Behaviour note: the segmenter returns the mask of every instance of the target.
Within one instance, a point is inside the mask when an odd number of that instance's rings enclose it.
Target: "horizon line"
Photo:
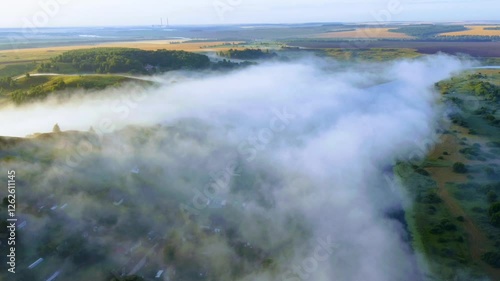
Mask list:
[[[69,28],[103,28],[136,27],[162,27],[162,28],[179,26],[177,27],[192,26],[234,26],[257,25],[295,25],[318,24],[340,24],[338,25],[347,24],[375,24],[384,25],[402,23],[432,23],[447,24],[468,23],[475,24],[473,23],[491,22],[496,24],[500,24],[500,20],[494,19],[488,19],[484,20],[454,20],[450,21],[430,20],[420,20],[382,21],[384,22],[376,21],[327,21],[295,22],[287,22],[277,23],[265,22],[243,23],[210,23],[188,24],[171,24],[168,26],[162,26],[154,24],[123,25],[79,25],[57,26],[36,27],[36,29],[46,29]],[[27,27],[4,27],[0,26],[0,29],[30,29]]]

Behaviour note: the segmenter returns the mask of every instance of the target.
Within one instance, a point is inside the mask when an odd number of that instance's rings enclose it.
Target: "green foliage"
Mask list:
[[[15,82],[12,78],[8,77],[2,77],[4,78],[0,78],[0,88],[6,89],[10,89],[15,87],[16,83]]]
[[[4,65],[0,65],[0,77],[12,77],[19,76],[32,71],[35,69],[36,65],[34,62],[30,62],[32,63],[17,63]]]
[[[490,221],[493,226],[500,227],[500,212],[497,212],[490,215]]]
[[[461,31],[467,30],[466,26],[458,25],[441,25],[425,24],[420,25],[412,25],[389,30],[390,32],[401,33],[408,34],[406,35],[422,38],[434,37],[439,34],[442,33]]]
[[[42,63],[37,66],[36,71],[39,72],[59,72],[60,68],[59,66],[53,63],[47,62],[49,63]]]
[[[500,202],[496,202],[492,204],[488,210],[488,214],[490,218],[490,221],[493,226],[500,227]]]
[[[221,51],[217,53],[220,56],[236,59],[248,60],[273,58],[277,57],[277,53],[271,52],[267,49],[264,51],[260,49],[246,49],[242,50],[230,49],[226,51]]]
[[[480,72],[478,73],[473,73],[437,83],[435,84],[442,94],[451,94],[451,96],[446,98],[455,104],[465,111],[469,110],[472,104],[482,103],[483,101],[492,103],[498,105],[500,102],[500,86],[498,82],[500,77],[500,75],[493,73],[484,74]],[[495,126],[500,124],[500,120],[497,119],[495,115],[495,108],[490,107],[487,103],[483,103],[480,107],[472,112],[473,114],[482,115],[482,117]],[[466,124],[462,117],[455,113],[451,120],[456,124],[463,126]],[[465,96],[470,96],[466,98]]]
[[[457,139],[458,144],[450,143],[445,143],[439,147],[447,151],[458,151],[468,160],[474,160],[453,165],[453,171],[460,173],[470,171],[475,173],[468,175],[468,181],[464,183],[458,183],[462,179],[452,175],[432,175],[438,177],[444,177],[440,180],[446,180],[445,186],[452,194],[457,205],[450,208],[456,219],[458,230],[462,228],[471,234],[470,224],[457,224],[464,220],[476,225],[487,237],[486,244],[481,247],[481,251],[489,252],[481,258],[490,265],[500,267],[500,253],[497,248],[500,244],[500,205],[498,201],[498,192],[499,188],[497,170],[495,163],[500,146],[498,129],[496,125],[498,121],[498,88],[500,84],[500,73],[496,70],[481,70],[479,71],[469,71],[447,80],[437,83],[438,90],[444,94],[443,99],[454,109],[451,118],[454,124],[468,129],[454,127],[447,133]],[[448,240],[452,233],[444,231],[439,224],[433,224],[433,232],[438,234],[431,234],[442,241]],[[463,244],[469,253],[477,249],[475,245]],[[467,131],[479,134],[480,138],[467,136]],[[436,252],[430,252],[430,258],[434,257]],[[444,278],[436,280],[451,280],[452,278]],[[472,257],[474,263],[479,262],[476,258]],[[442,204],[435,207],[445,206],[450,204]],[[458,258],[449,258],[456,262]],[[465,215],[461,218],[462,210]],[[462,238],[467,236],[461,234]],[[436,213],[433,217],[437,217]]]
[[[446,204],[439,203],[443,200],[437,193],[436,184],[432,177],[422,175],[418,173],[416,167],[410,163],[398,163],[395,168],[394,173],[399,176],[409,195],[416,199],[411,208],[406,210],[405,216],[412,235],[412,246],[417,250],[425,254],[432,265],[429,270],[433,280],[453,280],[460,270],[465,267],[470,268],[474,268],[473,263],[468,246],[465,242],[466,233],[463,226],[459,222],[457,216],[449,211]],[[402,170],[407,170],[410,172],[402,172]]]
[[[41,100],[47,97],[48,93],[49,92],[42,91],[44,90],[40,87],[36,87],[28,91],[17,90],[13,92],[10,94],[12,101],[13,101],[17,104],[21,104],[29,101],[40,100]]]
[[[248,66],[257,64],[255,63],[247,61],[246,61],[239,63],[234,63],[228,60],[224,59],[221,61],[219,61],[215,63],[213,63],[211,69],[216,70],[223,70],[234,69]]]
[[[424,169],[420,167],[416,167],[415,169],[415,173],[416,172],[421,175],[426,176],[430,176],[430,173],[428,172]]]
[[[437,204],[442,203],[442,199],[434,192],[429,192],[429,193],[422,197],[420,201],[420,202],[430,204]]]
[[[369,49],[329,49],[325,50],[326,56],[332,57],[338,60],[349,60],[374,61],[387,61],[396,59],[401,58],[415,58],[421,56],[417,51],[413,49],[393,48],[371,48]]]
[[[42,100],[52,93],[68,89],[95,89],[100,90],[111,86],[115,86],[128,81],[132,81],[133,79],[124,77],[107,75],[91,75],[87,76],[61,76],[48,78],[43,76],[37,77],[34,76],[28,79],[25,78],[17,80],[15,90],[10,93],[10,97],[13,102],[17,104],[21,104],[38,100]]]
[[[492,190],[490,190],[487,194],[487,198],[488,202],[493,203],[497,201],[498,199],[498,195]]]
[[[484,30],[500,30],[500,27],[498,26],[496,27],[485,27]]]
[[[500,141],[493,141],[486,143],[486,146],[494,148],[500,148]]]
[[[478,35],[449,35],[443,36],[438,34],[437,36],[433,37],[426,37],[421,39],[426,39],[427,41],[434,42],[450,41],[455,42],[483,42],[498,41],[499,38],[500,40],[500,36]]]
[[[464,88],[478,96],[482,97],[489,101],[496,102],[496,103],[500,102],[500,86],[491,83],[486,81],[482,81],[477,78],[474,80],[472,80],[467,83]]]
[[[462,173],[467,173],[467,169],[465,165],[466,164],[464,164],[460,162],[457,162],[453,164],[453,170],[455,173],[459,173],[464,174]]]
[[[109,280],[112,281],[144,281],[144,279],[139,276],[135,275],[129,275],[131,276],[119,277],[113,277]]]
[[[210,66],[210,61],[207,56],[183,51],[172,51],[164,50],[150,51],[128,48],[95,48],[91,49],[75,50],[66,52],[53,59],[51,63],[39,65],[39,70],[48,70],[60,68],[65,64],[69,64],[79,71],[93,73],[147,73],[154,70],[165,71],[183,69],[202,69]],[[155,67],[147,70],[147,65]]]
[[[479,157],[480,157],[481,151],[479,147],[471,146],[467,147],[466,147],[459,150],[460,153],[464,154],[464,156],[468,159],[475,159]]]
[[[488,212],[490,216],[496,213],[500,212],[500,202],[495,202],[497,203],[493,203],[488,210]]]
[[[441,234],[447,232],[452,232],[457,231],[457,229],[456,225],[451,222],[451,221],[447,219],[442,219],[439,224],[433,227],[430,231],[430,233],[435,234]]]
[[[482,257],[483,261],[484,261],[490,265],[495,268],[500,268],[500,252],[486,252]]]

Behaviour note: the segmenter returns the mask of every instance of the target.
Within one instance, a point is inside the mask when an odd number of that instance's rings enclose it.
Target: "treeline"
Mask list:
[[[219,62],[212,63],[211,69],[216,70],[227,70],[240,68],[253,65],[256,65],[256,63],[252,62],[246,61],[239,63],[235,63],[225,59],[221,60],[223,61],[217,61]]]
[[[40,64],[38,71],[44,72],[63,69],[65,65],[70,65],[75,69],[81,72],[100,73],[141,73],[145,74],[153,72],[161,72],[182,69],[202,69],[210,67],[210,61],[207,56],[183,51],[174,51],[164,50],[150,51],[128,48],[91,48],[93,49],[74,50],[66,52],[52,59],[50,63]]]
[[[251,59],[264,59],[277,57],[277,54],[274,52],[272,52],[267,49],[264,51],[261,49],[246,49],[242,50],[232,49],[228,49],[230,50],[217,52],[217,55],[224,57],[236,59],[246,60]]]
[[[323,51],[327,56],[332,57],[338,60],[350,60],[375,61],[387,61],[392,60],[398,58],[415,58],[421,55],[413,49],[383,48],[371,48],[369,49],[327,49]]]
[[[498,27],[485,27],[484,30],[500,30],[500,27],[496,26]]]
[[[496,41],[500,40],[500,36],[479,35],[442,35],[435,37],[429,39],[432,41],[451,41],[464,42],[462,41],[471,42],[483,42]]]
[[[12,101],[16,104],[21,104],[38,100],[42,100],[46,98],[50,93],[63,90],[67,87],[66,83],[62,79],[58,79],[49,85],[45,84],[33,86],[29,89],[22,89],[16,90],[10,93],[10,97]]]
[[[16,87],[9,89],[12,90],[9,95],[11,100],[16,104],[21,104],[45,99],[51,94],[58,91],[79,89],[86,90],[90,89],[101,90],[111,86],[117,86],[125,82],[134,80],[129,78],[117,76],[105,75],[107,76],[98,76],[62,77],[51,78],[47,81],[32,81],[35,77],[27,78],[18,81]],[[138,81],[138,83],[148,83],[150,82]]]
[[[17,104],[22,104],[27,102],[31,102],[37,100],[42,100],[48,97],[49,92],[45,90],[42,86],[36,86],[26,91],[22,90],[17,90],[10,93],[10,97],[13,102]],[[63,87],[59,90],[62,90],[66,87]],[[55,92],[58,89],[54,89]]]
[[[433,37],[441,33],[454,32],[467,30],[466,26],[460,25],[442,25],[425,24],[421,25],[414,25],[401,27],[394,29],[388,31],[398,33],[403,33],[407,35],[416,37],[423,38]]]

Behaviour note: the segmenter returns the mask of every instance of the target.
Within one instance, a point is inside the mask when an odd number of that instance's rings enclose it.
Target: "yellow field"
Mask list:
[[[487,36],[500,36],[500,30],[486,30],[483,28],[490,27],[494,27],[496,26],[480,25],[482,26],[476,25],[478,26],[464,26],[469,29],[468,30],[455,32],[442,33],[441,36],[462,36],[466,35]]]
[[[10,50],[0,50],[0,64],[13,64],[25,62],[29,62],[41,60],[45,60],[55,56],[63,52],[62,50],[55,50],[51,48],[45,49],[32,49]]]
[[[179,41],[181,40],[154,40],[152,41],[124,42],[112,43],[107,43],[98,45],[98,47],[120,47],[137,48],[145,50],[156,50],[160,49],[175,50],[181,50],[193,52],[214,51],[221,51],[230,49],[231,48],[236,49],[239,47],[231,45],[241,43],[239,42],[192,42],[194,43]]]
[[[118,47],[137,48],[145,50],[156,50],[160,49],[175,50],[182,50],[192,52],[219,51],[227,50],[231,48],[236,49],[241,47],[231,45],[241,42],[195,42],[197,43],[184,42],[180,40],[159,40],[155,41],[120,42],[112,43],[93,44],[85,45],[38,48],[12,50],[0,50],[0,64],[8,64],[24,62],[29,62],[37,60],[45,60],[58,55],[66,51],[78,49],[82,49],[100,47]]]
[[[320,38],[368,38],[366,39],[375,38],[392,38],[407,39],[413,37],[402,33],[389,32],[389,28],[384,28],[368,27],[366,28],[360,28],[353,31],[329,32],[316,35],[315,37]]]

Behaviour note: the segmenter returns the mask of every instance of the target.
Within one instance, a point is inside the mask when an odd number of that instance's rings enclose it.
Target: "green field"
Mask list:
[[[32,63],[13,63],[11,64],[0,64],[0,77],[13,77],[17,76],[34,71],[37,65],[38,64]]]

